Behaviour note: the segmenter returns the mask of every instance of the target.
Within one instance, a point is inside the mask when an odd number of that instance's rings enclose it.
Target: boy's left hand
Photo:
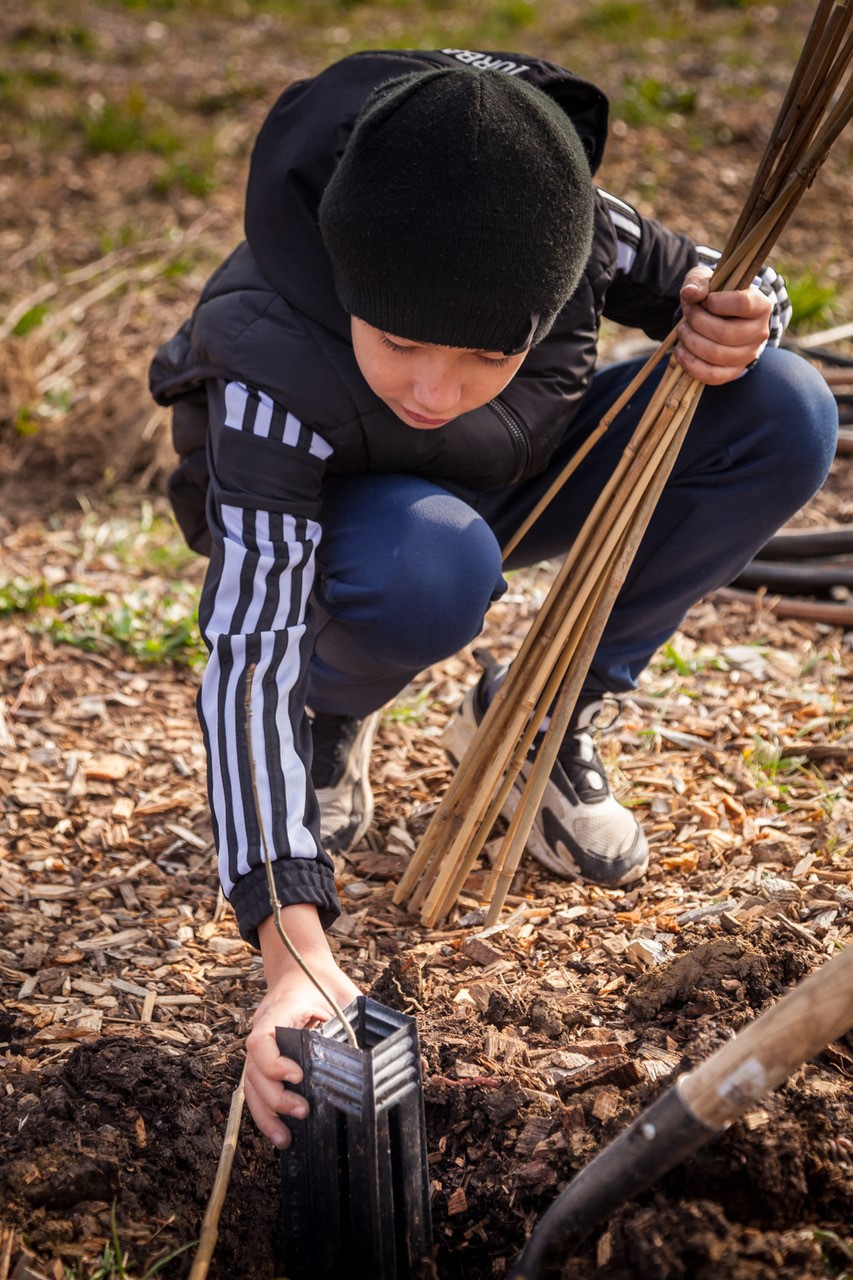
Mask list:
[[[696,266],[686,274],[680,293],[683,317],[678,326],[678,343],[674,356],[688,374],[709,385],[722,385],[735,379],[760,355],[769,335],[769,323],[773,305],[772,300],[756,288],[710,292],[708,285],[712,273],[708,267]]]

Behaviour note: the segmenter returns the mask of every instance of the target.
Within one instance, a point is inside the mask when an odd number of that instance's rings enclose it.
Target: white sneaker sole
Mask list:
[[[555,849],[545,838],[537,820],[530,830],[526,843],[526,851],[551,872],[563,879],[584,879],[594,883],[604,883],[585,876],[569,849],[561,840]],[[441,744],[453,761],[459,766],[478,727],[473,706],[474,690],[469,690],[441,737]],[[642,878],[647,873],[649,857],[647,841],[640,830],[643,851],[640,861],[615,883],[613,887],[628,885]],[[523,767],[518,779],[500,811],[505,821],[510,821],[518,807],[527,770]],[[548,781],[539,812],[549,807],[558,812],[565,803],[557,788]]]

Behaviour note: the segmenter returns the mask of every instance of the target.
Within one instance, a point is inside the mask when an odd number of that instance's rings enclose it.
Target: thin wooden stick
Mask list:
[[[674,328],[648,359],[619,397],[601,418],[597,427],[588,439],[579,448],[503,548],[502,559],[504,563],[538,518],[565,484],[591,449],[605,433],[618,415],[663,357],[675,344],[677,333]]]
[[[501,690],[495,698],[466,754],[466,769],[457,771],[394,897],[398,902],[410,895],[410,909],[418,910],[428,889],[428,879],[442,858],[454,863],[454,851],[464,847],[484,812],[484,803],[476,799],[477,792],[491,795],[547,679],[547,669],[542,667],[542,653],[566,645],[565,612],[572,607],[563,589],[570,576],[582,581],[589,568],[590,558],[597,550],[597,543],[588,544],[620,483],[649,446],[638,427],[634,440],[624,451],[620,462],[598,499],[527,636]],[[664,398],[678,371],[669,371],[656,397]],[[626,513],[628,503],[619,510]],[[414,887],[422,876],[421,886]]]
[[[188,1280],[206,1280],[218,1237],[219,1221],[227,1192],[236,1150],[245,1097],[245,1063],[239,1081],[233,1092],[220,1156],[212,1190],[206,1209],[201,1229],[199,1243]]]
[[[492,794],[494,785],[510,758],[517,731],[496,742],[486,734],[481,742],[486,759],[490,761],[489,776],[469,781],[461,827],[445,848],[444,867],[431,893],[423,883],[411,900],[411,909],[417,909],[427,894],[422,920],[431,926],[443,913],[441,905],[449,883],[463,882],[478,854],[465,849],[479,822],[486,831],[473,839],[481,846],[522,765],[533,736],[547,713],[571,661],[575,642],[571,638],[576,631],[580,610],[590,603],[581,591],[573,590],[569,599],[563,591],[560,600],[567,606],[558,627],[551,630],[549,650],[561,655],[543,693],[539,692],[536,711],[529,693],[527,700],[527,728],[496,797],[484,815],[484,795]],[[595,582],[604,571],[609,558],[616,554],[620,540],[644,489],[640,478],[653,466],[658,447],[656,437],[638,428],[634,438],[645,436],[638,448],[628,447],[623,456],[628,497],[601,536],[595,513],[589,517],[575,544],[575,554],[579,551],[578,580]],[[686,379],[686,374],[673,371],[676,381]],[[641,426],[645,429],[650,413],[648,409]]]
[[[735,223],[724,250],[724,254],[731,251],[739,242],[753,219],[757,205],[775,165],[785,140],[789,136],[798,112],[797,104],[801,94],[807,94],[812,77],[813,62],[831,12],[836,6],[837,0],[820,0],[780,109],[765,151],[740,214]]]
[[[474,865],[464,851],[485,811],[485,797],[492,795],[525,723],[521,711],[530,716],[548,673],[540,655],[533,653],[526,663],[531,636],[541,624],[542,635],[537,638],[546,651],[565,652],[567,664],[571,656],[571,630],[582,600],[573,583],[596,577],[601,567],[601,536],[611,550],[642,490],[637,481],[656,443],[650,427],[657,415],[663,413],[675,387],[686,375],[676,366],[667,371],[611,478],[596,503],[563,566],[563,570],[536,619],[498,697],[517,714],[510,727],[496,718],[488,723],[486,717],[466,756],[466,770],[458,770],[447,793],[421,843],[429,849],[429,858],[417,869],[425,878],[412,895],[409,908],[416,911],[427,895],[431,901],[424,918],[434,920],[438,890],[430,893],[428,880],[441,860],[449,868],[440,873],[443,886],[461,859]],[[604,533],[600,535],[601,520],[621,483],[629,495]],[[565,590],[570,568],[573,578],[570,597]],[[547,702],[538,719],[546,715]],[[536,662],[531,674],[529,662]],[[516,686],[523,692],[516,697]]]
[[[752,182],[750,190],[732,229],[725,250],[730,251],[741,239],[753,216],[756,202],[761,194],[772,171],[785,138],[790,132],[796,112],[796,103],[805,82],[809,80],[814,53],[836,0],[820,0],[814,17],[781,105],[768,142]]]
[[[573,656],[571,677],[562,688],[548,728],[506,837],[486,895],[490,905],[486,920],[486,926],[497,923],[568,727],[583,682],[618,594],[621,589],[669,474],[674,465],[700,396],[687,385],[685,395],[687,402],[676,432],[668,443],[656,474],[637,509],[635,517],[622,539],[621,549],[609,572],[605,571],[600,579],[594,613]]]
[[[4,1232],[4,1237],[2,1255],[0,1255],[0,1280],[8,1280],[9,1273],[11,1262],[11,1258],[16,1232],[13,1227],[9,1227],[7,1232]]]

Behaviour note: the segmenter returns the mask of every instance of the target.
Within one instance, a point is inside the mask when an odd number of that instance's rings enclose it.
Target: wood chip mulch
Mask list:
[[[500,925],[484,930],[478,895],[486,870],[475,869],[450,920],[429,933],[391,903],[392,891],[451,773],[440,744],[441,728],[477,672],[468,652],[431,669],[386,712],[374,756],[376,826],[338,868],[343,914],[330,935],[346,970],[380,998],[419,1017],[424,1052],[435,1218],[442,1275],[502,1276],[531,1226],[570,1175],[673,1077],[790,984],[849,941],[853,932],[852,667],[850,637],[824,626],[776,619],[759,605],[703,601],[648,671],[600,747],[619,797],[637,808],[653,849],[650,875],[626,892],[553,879],[533,862],[522,865]],[[193,711],[199,674],[169,665],[146,665],[116,650],[90,653],[51,640],[37,618],[17,614],[0,622],[0,940],[2,1123],[8,1146],[53,1083],[120,1042],[124,1052],[220,1081],[204,1159],[213,1162],[249,1016],[264,990],[259,961],[242,943],[215,882],[201,740]],[[28,522],[2,529],[4,560],[13,573],[120,591],[159,580],[110,557],[110,516],[68,518],[59,532]],[[109,1195],[102,1187],[83,1210],[28,1200],[24,1182],[7,1186],[9,1255],[48,1267],[90,1261],[109,1237]],[[163,1226],[125,1168],[118,1222],[142,1252],[193,1239],[209,1185],[203,1164],[192,1206]],[[492,610],[481,642],[510,657],[546,589],[553,569],[544,565],[511,578],[508,595]],[[850,1183],[849,1104],[823,1135],[822,1161]],[[849,1036],[821,1056],[825,1097],[853,1071]],[[604,1233],[579,1275],[605,1274],[599,1259],[629,1248],[637,1227],[626,1221],[614,1239]],[[772,1136],[780,1110],[773,1099],[736,1128],[756,1147]],[[226,1212],[223,1275],[251,1274],[233,1268],[245,1240]],[[130,1123],[142,1143],[152,1116],[121,1106],[107,1122],[111,1133]],[[269,1159],[247,1123],[242,1138],[248,1168]],[[838,1188],[834,1196],[807,1221],[838,1229]],[[845,518],[843,485],[815,516]],[[82,1137],[84,1151],[103,1141],[103,1108]],[[267,1219],[275,1222],[275,1177],[267,1181]],[[504,1199],[496,1222],[488,1206],[496,1188]],[[260,1194],[257,1176],[241,1192],[250,1202]],[[673,1275],[657,1257],[644,1274]],[[684,969],[694,951],[707,947],[700,965]],[[166,1274],[186,1274],[179,1261]]]

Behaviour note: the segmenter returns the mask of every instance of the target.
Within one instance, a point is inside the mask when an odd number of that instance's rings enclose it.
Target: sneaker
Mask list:
[[[647,839],[633,815],[614,798],[592,736],[606,705],[602,700],[584,700],[579,704],[562,745],[527,842],[527,850],[548,869],[561,877],[576,878],[607,886],[627,885],[642,877],[648,868],[649,854]],[[444,734],[442,743],[449,756],[459,764],[506,669],[489,665],[477,685],[468,692]],[[503,809],[503,817],[510,819],[516,809],[537,748],[535,744]]]
[[[368,772],[371,750],[381,712],[376,712],[363,718],[313,713],[312,720],[313,753],[311,775],[320,810],[323,847],[330,853],[344,853],[351,849],[369,827],[373,814],[373,796],[369,783]]]

